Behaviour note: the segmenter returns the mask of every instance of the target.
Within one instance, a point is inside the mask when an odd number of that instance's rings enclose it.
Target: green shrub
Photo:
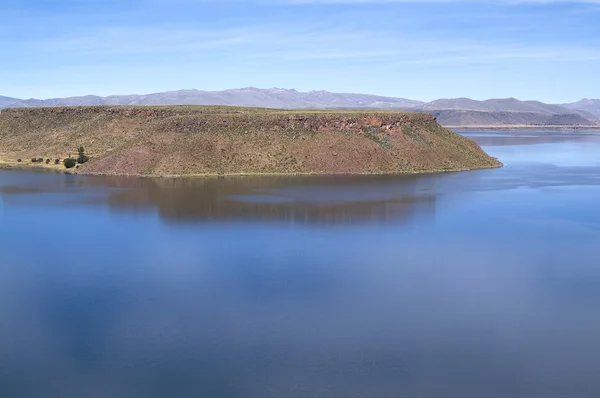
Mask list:
[[[76,166],[77,162],[75,159],[71,158],[66,158],[64,161],[64,165],[66,169],[72,168]]]
[[[85,155],[85,150],[83,146],[80,146],[78,150],[78,154],[77,163],[82,164],[87,163],[85,162],[89,161],[89,157]]]

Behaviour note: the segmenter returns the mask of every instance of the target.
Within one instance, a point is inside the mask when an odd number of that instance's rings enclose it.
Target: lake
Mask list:
[[[148,397],[252,397],[579,398],[600,397],[600,131],[463,131],[506,165],[500,169],[412,176],[309,177],[265,177],[193,179],[165,179],[92,177],[0,170],[0,397]]]

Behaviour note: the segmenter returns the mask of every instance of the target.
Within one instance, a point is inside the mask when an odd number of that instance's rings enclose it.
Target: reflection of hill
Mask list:
[[[156,209],[162,218],[175,222],[198,221],[242,221],[249,220],[282,221],[303,224],[321,223],[326,224],[340,224],[360,222],[377,222],[397,220],[411,217],[419,213],[431,213],[435,211],[435,197],[430,194],[417,194],[417,178],[355,177],[318,178],[298,177],[263,177],[212,179],[150,179],[107,177],[91,178],[92,183],[124,188],[112,192],[107,200],[111,208],[125,210],[147,210]]]

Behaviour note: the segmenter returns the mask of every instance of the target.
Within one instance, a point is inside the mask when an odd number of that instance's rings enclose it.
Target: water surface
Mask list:
[[[527,131],[521,132],[465,132],[507,165],[501,169],[419,176],[162,179],[88,177],[0,170],[0,397],[416,397],[512,397],[600,397],[600,179],[600,133]]]

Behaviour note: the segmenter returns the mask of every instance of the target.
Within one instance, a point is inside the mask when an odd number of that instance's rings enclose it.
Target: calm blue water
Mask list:
[[[0,397],[412,397],[569,398],[600,397],[600,133],[566,132],[466,132],[507,165],[501,169],[407,177],[321,177],[301,178],[151,179],[88,177],[0,170]]]

